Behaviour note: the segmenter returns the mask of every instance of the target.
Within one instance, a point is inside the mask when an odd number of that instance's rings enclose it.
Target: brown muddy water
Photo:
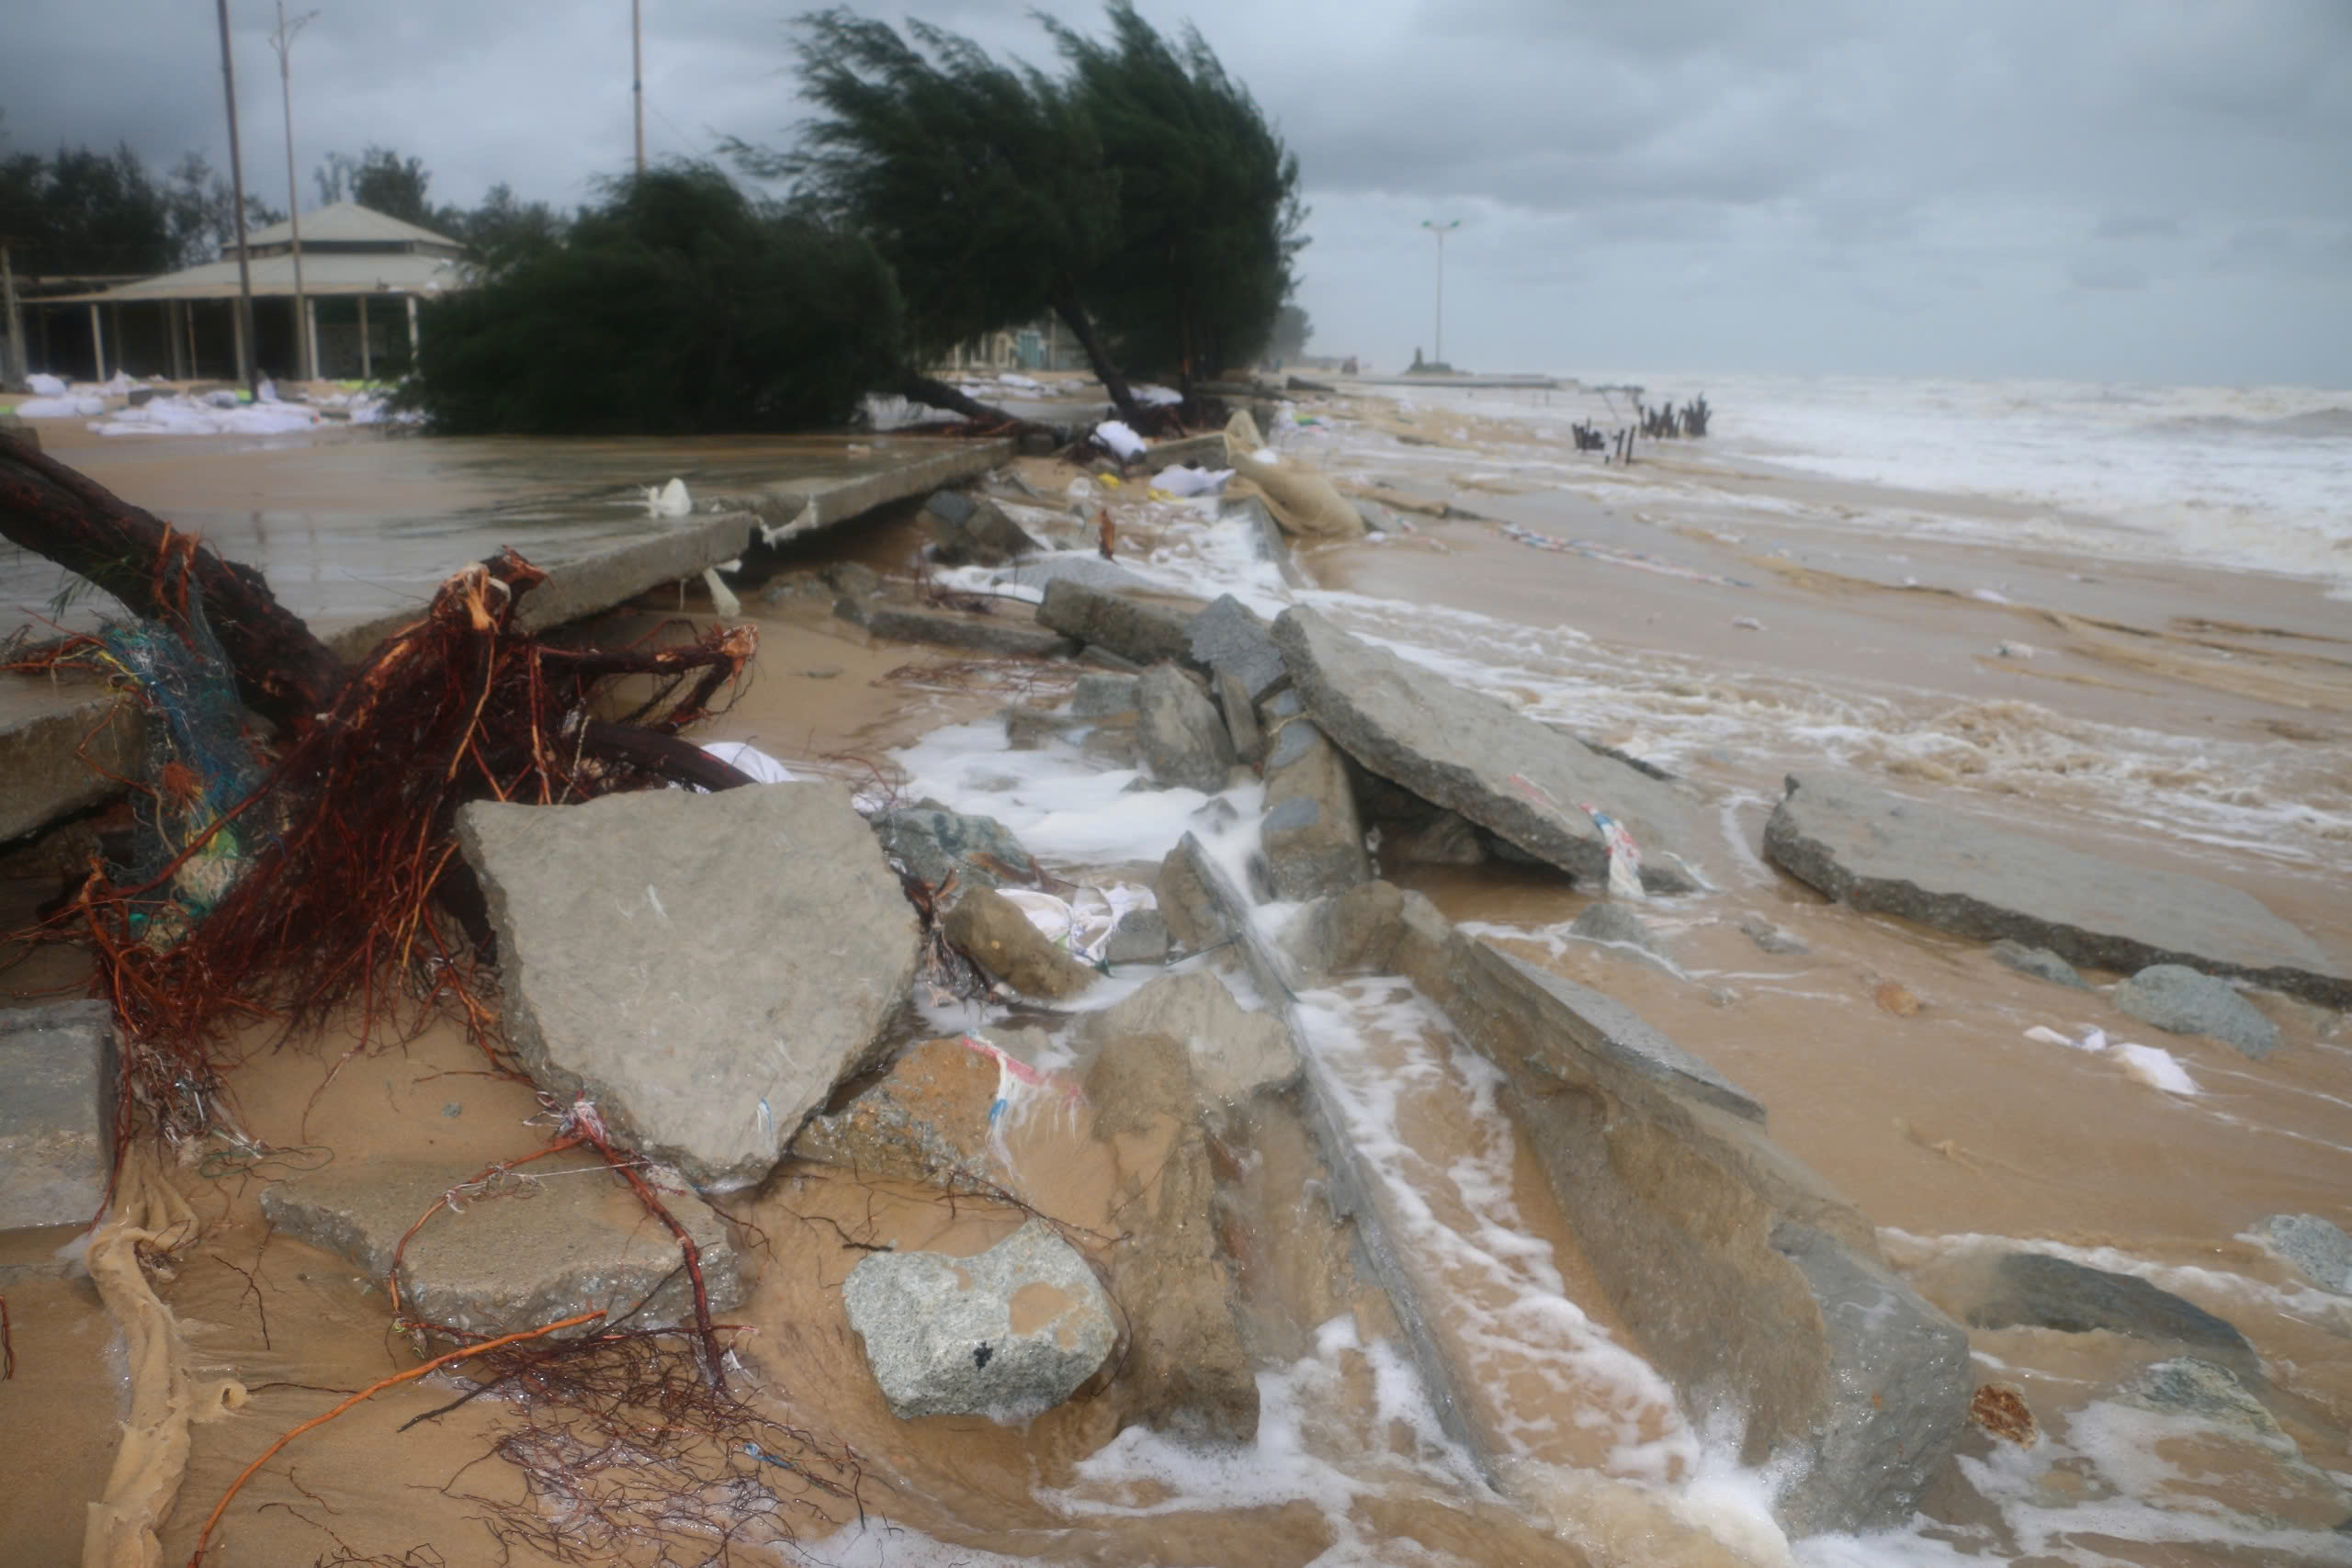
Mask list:
[[[1401,981],[1353,981],[1302,998],[1310,1046],[1383,1179],[1374,1203],[1441,1290],[1440,1330],[1468,1358],[1482,1420],[1510,1450],[1484,1471],[1444,1435],[1385,1308],[1323,1199],[1324,1172],[1295,1113],[1261,1105],[1232,1137],[1219,1202],[1261,1396],[1260,1438],[1244,1451],[1186,1450],[1080,1401],[1022,1424],[889,1416],[841,1311],[839,1282],[871,1246],[978,1252],[1021,1223],[1014,1208],[796,1166],[729,1208],[758,1270],[734,1348],[764,1408],[855,1459],[856,1504],[770,1477],[797,1541],[780,1562],[1282,1563],[2245,1564],[2352,1562],[2352,1301],[2318,1291],[2246,1235],[2266,1214],[2311,1212],[2352,1227],[2352,1027],[2322,1009],[2256,993],[2286,1042],[2267,1062],[2130,1021],[2102,994],[2025,978],[1973,943],[1831,905],[1762,863],[1758,835],[1787,772],[1833,765],[2064,845],[2243,886],[2338,953],[2352,950],[2352,678],[2342,604],[2294,579],[1867,534],[1851,518],[1932,504],[2000,520],[1995,502],[1903,495],[1689,458],[1568,479],[1551,431],[1486,412],[1400,450],[1389,404],[1340,401],[1314,458],[1345,481],[1452,502],[1481,515],[1313,553],[1306,600],[1476,688],[1668,766],[1703,806],[1716,889],[1647,905],[1663,959],[1569,936],[1584,892],[1498,866],[1383,866],[1459,921],[1620,1000],[1762,1100],[1777,1140],[1862,1207],[1894,1266],[1929,1300],[1957,1307],[1989,1257],[2021,1246],[2142,1276],[2236,1324],[2264,1361],[2267,1427],[2149,1412],[2131,1392],[2165,1350],[2113,1335],[1973,1329],[1977,1378],[2019,1389],[2043,1436],[2025,1450],[1972,1430],[1905,1530],[1788,1542],[1769,1523],[1768,1489],[1639,1358],[1639,1328],[1599,1302],[1557,1203],[1493,1100],[1491,1073]],[[162,1558],[183,1562],[210,1504],[268,1440],[351,1388],[413,1363],[375,1281],[264,1226],[256,1194],[279,1170],[416,1151],[486,1163],[538,1146],[540,1107],[444,1025],[398,1047],[335,1038],[253,1056],[235,1077],[237,1122],[268,1159],[214,1145],[169,1171],[201,1227],[157,1285],[198,1362],[250,1390],[244,1408],[198,1425]],[[1050,698],[1067,683],[871,641],[854,627],[758,608],[763,641],[756,681],[709,738],[752,739],[799,768],[871,778],[1001,817],[1062,876],[1146,879],[1196,803],[1133,793],[1097,759],[1005,752],[992,716],[1015,690]],[[485,1456],[514,1412],[488,1397],[403,1433],[460,1390],[440,1378],[391,1392],[289,1448],[239,1498],[220,1562],[560,1561],[528,1542],[497,1548],[483,1522],[521,1497],[515,1472]],[[66,1277],[7,1286],[19,1376],[0,1388],[0,1443],[17,1461],[0,1506],[0,1561],[73,1562],[127,1397],[120,1348],[87,1282]],[[380,513],[418,515],[481,475],[472,445],[355,437],[297,450],[105,453],[107,482],[166,514],[294,515],[363,473]],[[1081,1113],[1017,1123],[1004,1152],[1012,1190],[1079,1231],[1108,1229],[1108,1204],[1150,1192],[1169,1128],[1098,1140]],[[1119,534],[1145,575],[1278,608],[1282,591],[1195,513],[1127,497]],[[695,450],[653,472],[590,452],[506,468],[497,517],[606,505],[628,527],[626,486],[757,462],[754,453]],[[2165,1093],[2118,1061],[2027,1038],[2086,1025],[2165,1050],[2199,1092]],[[932,1031],[1042,1025],[1046,1066],[1083,1066],[1067,1018],[944,1009]],[[1807,948],[1769,954],[1740,929],[1761,915]],[[1073,470],[1024,462],[1031,481],[1058,493]],[[885,565],[912,547],[900,534],[859,547]],[[12,913],[54,884],[11,883]],[[1585,547],[1537,548],[1501,524]]]

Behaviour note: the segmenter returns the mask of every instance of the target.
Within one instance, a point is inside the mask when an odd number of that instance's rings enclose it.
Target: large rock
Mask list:
[[[1115,1037],[1103,1046],[1086,1073],[1085,1098],[1095,1109],[1094,1135],[1124,1149],[1165,1146],[1165,1155],[1133,1167],[1122,1160],[1122,1185],[1112,1203],[1122,1227],[1108,1254],[1112,1287],[1128,1315],[1131,1347],[1112,1391],[1126,1418],[1190,1440],[1249,1444],[1256,1436],[1260,1410],[1255,1374],[1234,1316],[1230,1282],[1210,1210],[1216,1188],[1188,1053],[1182,1043],[1164,1036]]]
[[[1263,699],[1287,674],[1266,622],[1230,593],[1214,601],[1191,620],[1188,635],[1192,660],[1219,677],[1230,675],[1238,680],[1251,703]]]
[[[990,975],[1023,995],[1061,1001],[1076,996],[1091,985],[1096,974],[1038,930],[1017,905],[990,889],[976,887],[966,892],[949,912],[942,927],[946,939]]]
[[[1280,1018],[1243,1009],[1217,976],[1204,969],[1156,978],[1114,1006],[1089,1016],[1080,1029],[1082,1037],[1093,1044],[1136,1036],[1159,1036],[1178,1041],[1188,1051],[1193,1079],[1202,1096],[1227,1103],[1239,1103],[1261,1089],[1277,1089],[1296,1079],[1301,1061]]]
[[[2015,971],[2052,983],[2078,989],[2087,989],[2086,984],[2074,967],[2059,955],[2044,948],[2033,947],[2007,938],[1993,943],[1990,953],[1996,961]]]
[[[1232,748],[1238,761],[1255,765],[1262,760],[1265,749],[1264,734],[1255,708],[1240,678],[1228,672],[1215,676],[1217,705],[1225,721]]]
[[[1084,1258],[1046,1223],[1032,1218],[1010,1237],[977,1256],[962,1258],[930,1252],[871,1253],[852,1270],[842,1287],[843,1306],[892,1413],[903,1420],[936,1415],[982,1416],[1012,1423],[1064,1402],[1099,1371],[1119,1338],[1109,1300]]]
[[[1493,699],[1464,689],[1340,631],[1311,608],[1293,607],[1274,624],[1273,637],[1302,698],[1322,732],[1368,770],[1492,831],[1519,849],[1596,887],[1607,881],[1609,852],[1582,805],[1594,804],[1630,829],[1643,853],[1643,880],[1652,890],[1680,891],[1696,886],[1696,879],[1678,860],[1701,840],[1682,800],[1667,784],[1604,758]]]
[[[863,1179],[891,1179],[930,1185],[1004,1181],[1007,1174],[991,1149],[991,1107],[1000,1086],[1000,1068],[995,1056],[967,1044],[962,1037],[924,1041],[907,1051],[883,1077],[837,1111],[812,1116],[792,1145],[794,1157],[854,1170]]]
[[[2098,1269],[2045,1254],[2015,1252],[2002,1256],[1965,1314],[1972,1325],[1987,1328],[2027,1326],[2072,1333],[2104,1331],[2186,1347],[2248,1376],[2260,1376],[2259,1359],[2241,1332],[2226,1321],[2138,1277]]]
[[[1179,613],[1063,578],[1048,582],[1035,615],[1039,624],[1088,645],[1098,646],[1141,666],[1166,660],[1189,663],[1191,655],[1187,617]]]
[[[1228,731],[1216,709],[1185,672],[1165,662],[1147,671],[1137,682],[1137,739],[1142,757],[1153,779],[1164,786],[1185,787],[1214,795],[1224,788],[1236,759]]]
[[[1330,895],[1369,880],[1373,874],[1344,758],[1310,720],[1297,717],[1283,724],[1268,747],[1264,765],[1266,811],[1261,828],[1273,893],[1279,898],[1302,901]]]
[[[112,1169],[117,1108],[118,1052],[110,1008],[98,1000],[80,1000],[0,1010],[0,1230],[89,1224],[106,1203]]]
[[[1569,934],[1600,943],[1628,945],[1658,959],[1666,957],[1658,934],[1623,904],[1603,900],[1589,905],[1569,923]]]
[[[2265,1219],[2256,1230],[2267,1243],[2313,1283],[2338,1294],[2352,1295],[2352,1240],[2342,1229],[2321,1216],[2307,1214],[2276,1214]]]
[[[930,799],[910,807],[893,807],[872,818],[874,829],[886,852],[900,860],[915,876],[936,888],[953,873],[965,884],[991,887],[1034,883],[1037,875],[1035,859],[1010,831],[991,818],[958,814]]]
[[[2259,983],[2332,1006],[2352,1006],[2352,970],[2243,891],[2188,875],[2121,864],[1999,828],[1834,775],[1792,776],[1763,834],[1765,855],[1790,874],[1860,910],[1891,914],[1979,941],[2009,938],[2052,950],[2074,964],[2127,973],[2157,964],[2178,964]]]
[[[2110,998],[2119,1010],[2171,1032],[2207,1035],[2225,1043],[2254,1060],[2262,1060],[2277,1050],[2281,1041],[2277,1026],[2225,982],[2180,964],[2164,963],[2143,969],[2118,986]]]
[[[460,811],[457,834],[486,895],[499,941],[506,1032],[527,1071],[560,1100],[585,1095],[621,1141],[707,1187],[732,1188],[760,1181],[839,1079],[865,1066],[888,1021],[903,1003],[920,953],[916,919],[873,834],[838,783],[752,785],[712,795],[648,791],[559,807],[477,802]]]
[[[473,1188],[460,1188],[480,1174],[479,1166],[399,1160],[334,1165],[271,1184],[261,1194],[264,1213],[277,1229],[346,1258],[375,1284],[383,1285],[399,1252],[398,1280],[402,1314],[434,1325],[482,1336],[518,1331],[594,1309],[633,1328],[673,1327],[693,1322],[693,1293],[677,1243],[616,1176],[596,1174],[594,1160],[557,1156]],[[733,1307],[744,1295],[738,1258],[722,1222],[697,1197],[678,1191],[660,1196],[696,1246],[710,1306]]]

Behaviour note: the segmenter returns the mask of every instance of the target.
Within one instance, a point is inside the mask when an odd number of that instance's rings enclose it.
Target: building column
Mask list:
[[[315,381],[320,378],[320,363],[318,355],[319,330],[316,295],[306,295],[300,305],[305,314],[306,344],[309,359],[307,367],[309,380]]]
[[[372,379],[372,355],[369,338],[367,295],[356,295],[358,318],[362,379]]]
[[[417,298],[413,295],[405,296],[405,307],[410,351],[410,367],[412,375],[415,371],[420,349],[419,308]]]
[[[167,343],[169,372],[173,381],[189,380],[181,326],[181,320],[186,309],[184,301],[173,299],[164,301],[165,315],[164,327]]]
[[[106,362],[102,326],[102,316],[98,304],[94,300],[87,308],[96,368],[95,380],[104,382],[108,378]]]

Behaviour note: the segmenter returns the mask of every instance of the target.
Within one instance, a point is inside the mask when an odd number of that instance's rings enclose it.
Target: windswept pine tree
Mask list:
[[[1257,358],[1272,338],[1276,316],[1295,283],[1290,262],[1305,243],[1297,164],[1247,89],[1228,73],[1195,28],[1171,42],[1137,15],[1130,0],[1109,0],[1109,38],[1089,38],[1049,17],[1043,20],[1072,69],[1069,90],[1093,126],[1105,162],[1118,176],[1118,210],[1113,237],[1084,278],[1083,293],[1112,336],[1114,352],[1132,368],[1175,376],[1183,383]]]
[[[526,249],[481,284],[425,306],[417,373],[407,396],[442,432],[531,434],[668,434],[803,429],[846,421],[867,389],[895,384],[904,363],[901,308],[891,274],[871,245],[801,215],[774,211],[752,200],[717,168],[665,167],[613,184],[606,204],[583,211],[567,232]]]
[[[1116,241],[1119,177],[1107,166],[1090,116],[1065,85],[1027,65],[997,61],[969,39],[916,21],[903,37],[889,25],[835,9],[801,17],[796,24],[801,92],[819,108],[788,151],[731,144],[747,170],[791,181],[797,203],[869,239],[896,273],[907,302],[910,343],[919,363],[934,363],[961,343],[1054,312],[1069,326],[1123,415],[1136,414],[1127,379],[1105,349],[1083,289]]]

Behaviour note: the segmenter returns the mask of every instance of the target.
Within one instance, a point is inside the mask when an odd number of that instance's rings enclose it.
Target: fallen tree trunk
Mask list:
[[[188,633],[187,593],[199,595],[201,613],[234,672],[245,705],[289,736],[302,731],[322,712],[351,672],[273,593],[258,570],[223,558],[189,536],[17,437],[0,433],[0,536],[74,572],[122,601],[133,613]]]

